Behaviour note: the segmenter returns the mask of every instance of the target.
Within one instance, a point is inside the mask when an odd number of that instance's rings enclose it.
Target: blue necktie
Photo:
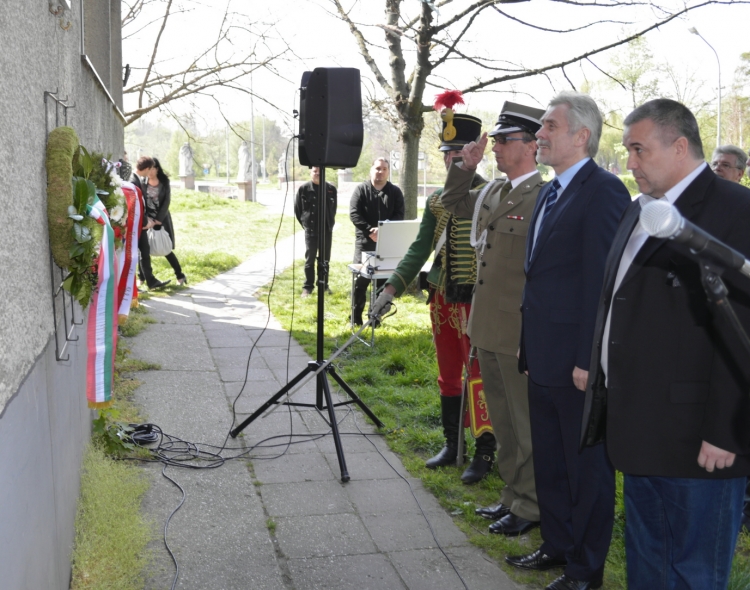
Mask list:
[[[540,233],[545,221],[556,202],[558,198],[558,190],[561,186],[557,178],[552,180],[552,185],[547,195],[542,220],[540,226]]]

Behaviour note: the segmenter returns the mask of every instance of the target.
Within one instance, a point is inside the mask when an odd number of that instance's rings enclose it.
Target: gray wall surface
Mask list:
[[[43,1],[5,0],[0,11],[0,77],[0,181],[8,188],[0,192],[0,209],[4,223],[0,238],[0,281],[4,294],[0,307],[0,411],[18,388],[47,344],[54,330],[51,297],[48,238],[47,232],[45,151],[46,147],[44,91],[56,92],[76,107],[68,110],[68,125],[76,130],[82,144],[88,148],[120,157],[124,142],[123,123],[116,115],[112,105],[80,57],[80,6],[78,0],[72,2],[74,8],[61,20],[72,24],[64,31],[59,20],[48,11],[48,3]],[[55,126],[54,107],[52,103],[47,107],[50,131]]]
[[[86,349],[85,322],[73,332],[78,341],[67,343],[68,361],[55,360],[55,324],[61,329],[59,343],[65,342],[59,296],[57,321],[53,316],[51,272],[46,213],[46,132],[56,127],[54,102],[45,107],[44,91],[54,92],[76,106],[68,111],[67,124],[75,129],[85,147],[119,158],[123,148],[123,122],[88,65],[81,59],[81,0],[71,0],[72,8],[60,17],[51,14],[46,0],[3,0],[0,10],[0,180],[5,188],[0,194],[3,228],[0,237],[0,439],[0,586],[5,590],[28,589],[68,589],[70,578],[70,552],[73,544],[76,503],[79,491],[81,457],[90,432],[91,412],[87,409],[85,395]],[[121,81],[120,47],[113,55],[99,56],[108,65],[104,84]],[[97,0],[108,15],[120,13],[120,0]],[[64,124],[61,110],[59,124]]]

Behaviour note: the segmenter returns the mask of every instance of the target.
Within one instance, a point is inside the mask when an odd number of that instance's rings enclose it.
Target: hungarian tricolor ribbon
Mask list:
[[[102,202],[96,197],[92,205],[87,206],[87,214],[101,225],[104,229],[97,262],[97,284],[93,292],[89,312],[87,331],[87,400],[89,408],[103,408],[111,405],[114,374],[114,361],[117,336],[116,323],[116,261],[114,249],[114,232],[111,226],[107,212]]]
[[[134,294],[136,269],[138,261],[138,242],[141,230],[143,211],[143,204],[139,189],[133,184],[129,182],[124,182],[121,187],[126,199],[127,211],[126,231],[123,237],[123,248],[118,251],[119,269],[117,292],[117,312],[119,316],[128,316],[129,314]]]

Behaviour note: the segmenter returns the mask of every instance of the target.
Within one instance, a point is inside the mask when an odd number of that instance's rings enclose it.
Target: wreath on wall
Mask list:
[[[91,153],[79,144],[78,136],[71,127],[58,127],[50,133],[47,144],[46,168],[47,172],[47,209],[50,245],[54,262],[69,272],[62,285],[85,310],[98,283],[97,261],[104,228],[88,214],[97,199],[101,200],[109,212],[110,222],[115,230],[116,246],[120,247],[127,216],[125,197],[120,187],[122,182],[117,175],[117,166],[99,154]]]

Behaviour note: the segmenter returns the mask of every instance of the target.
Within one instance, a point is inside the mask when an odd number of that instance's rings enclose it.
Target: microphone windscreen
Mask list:
[[[677,209],[666,200],[666,198],[662,198],[648,203],[642,209],[640,216],[640,222],[647,233],[651,236],[659,238],[667,238],[673,236],[679,231],[681,223],[681,216]]]

